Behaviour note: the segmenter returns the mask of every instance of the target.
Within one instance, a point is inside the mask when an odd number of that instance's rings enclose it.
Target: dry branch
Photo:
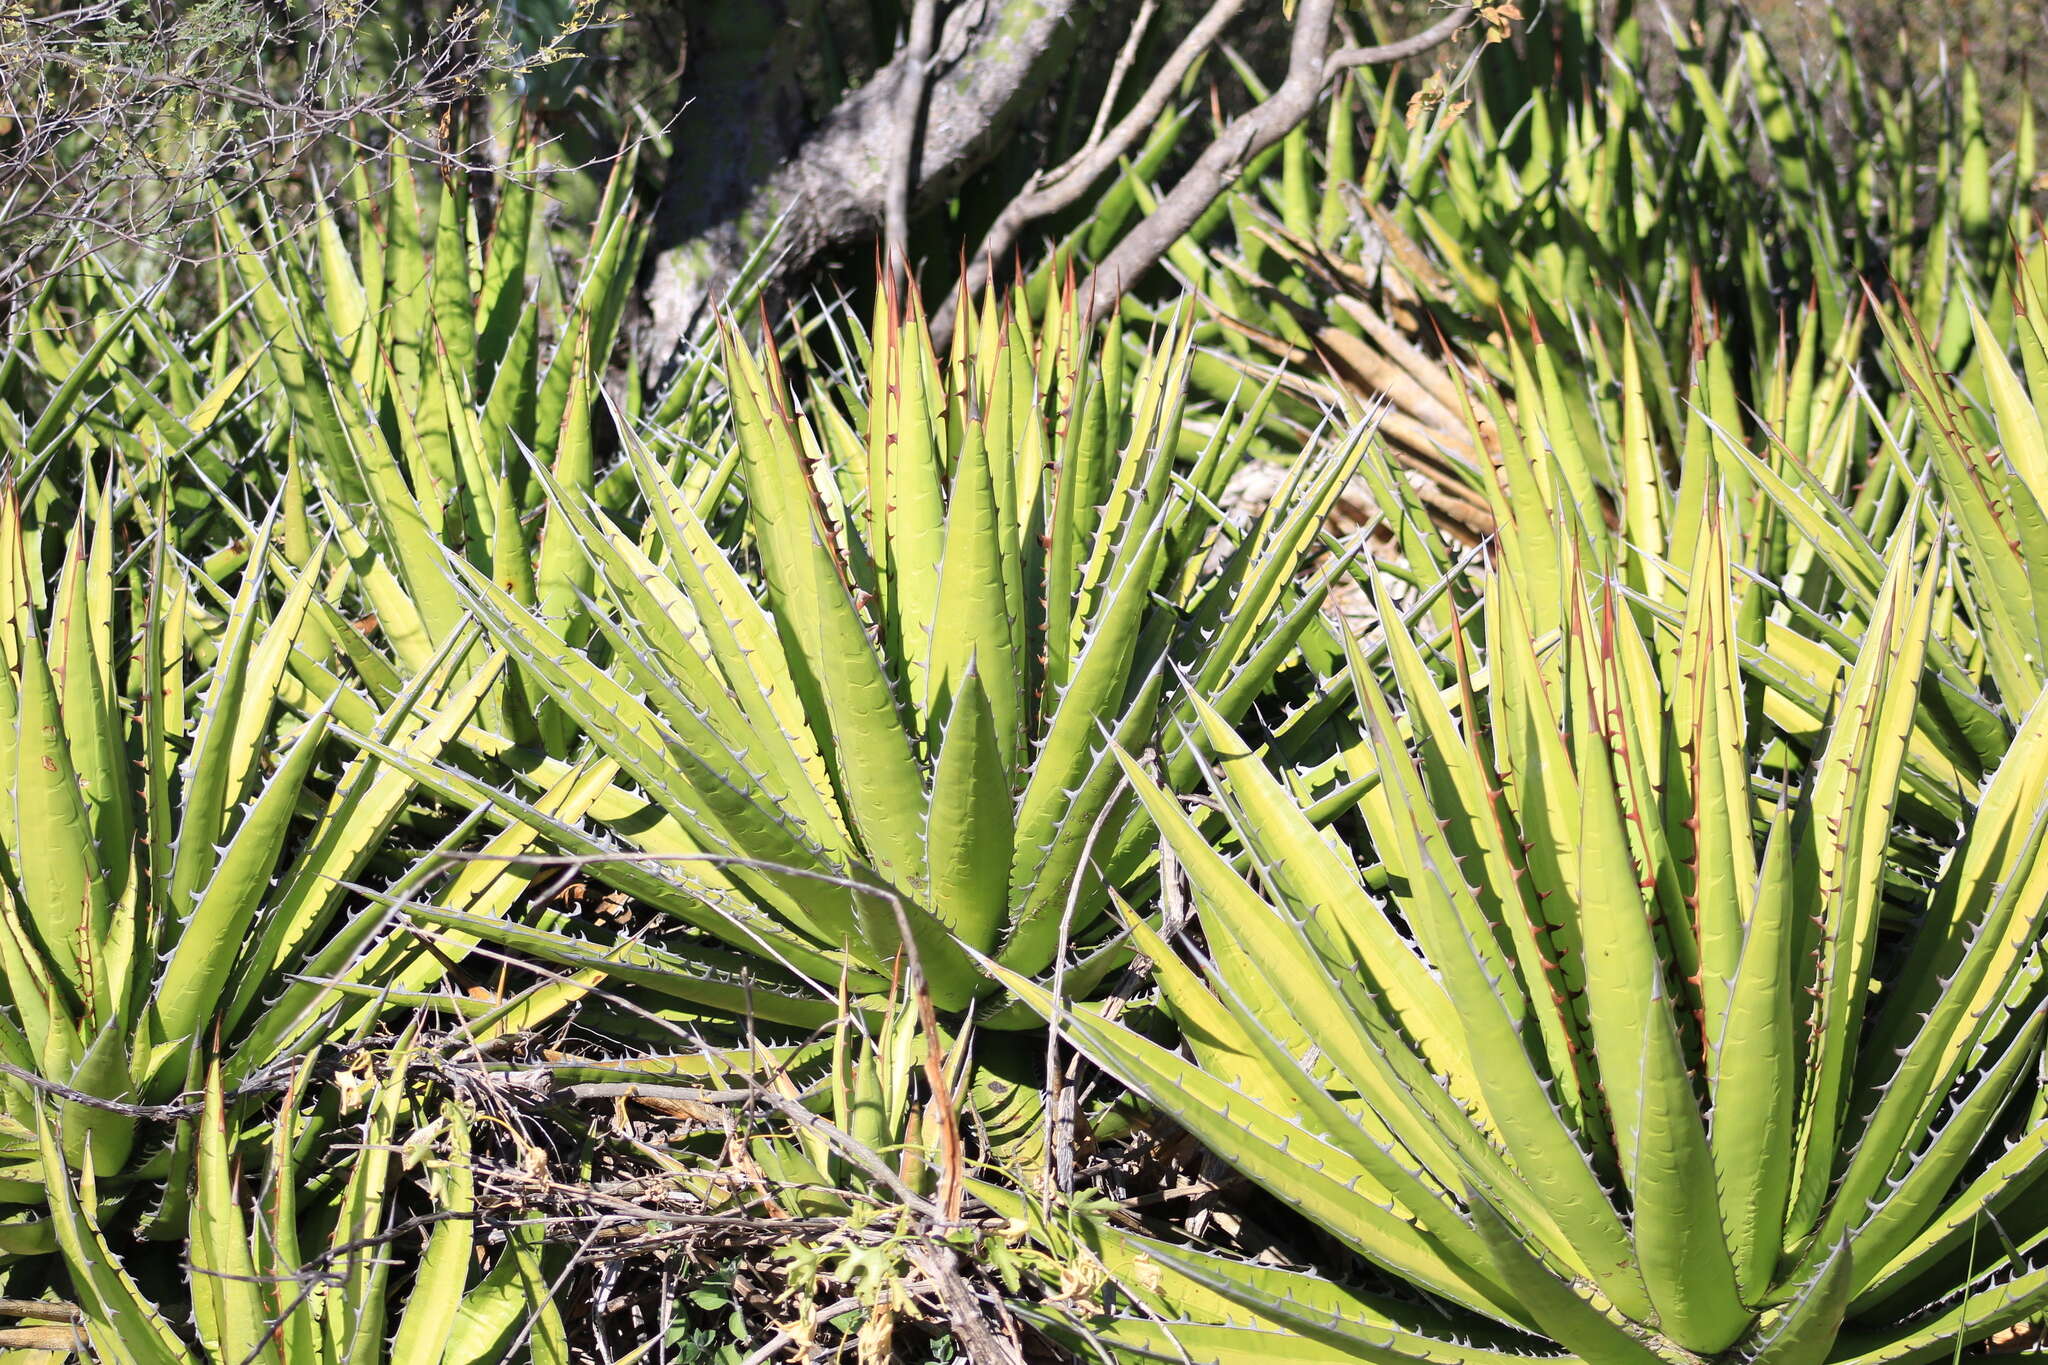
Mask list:
[[[1013,249],[1026,225],[1073,206],[1126,155],[1156,120],[1184,78],[1244,8],[1247,0],[1214,0],[1209,9],[1189,31],[1128,112],[1105,132],[1106,115],[1116,99],[1131,48],[1127,43],[1086,146],[1060,166],[1035,175],[1023,191],[1003,209],[972,256],[960,290],[943,301],[931,324],[941,345],[951,332],[959,292],[972,296],[986,285],[999,261]]]

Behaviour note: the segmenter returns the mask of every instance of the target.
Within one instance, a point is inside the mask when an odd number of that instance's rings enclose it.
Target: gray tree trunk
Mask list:
[[[803,131],[803,99],[798,77],[800,24],[792,21],[790,0],[692,0],[682,6],[685,32],[684,69],[676,90],[677,111],[671,131],[675,146],[655,224],[657,249],[695,239],[741,213],[753,188],[767,180],[800,143]]]
[[[901,55],[848,95],[810,136],[795,143],[779,139],[749,100],[769,96],[758,82],[774,79],[778,40],[787,41],[788,27],[763,20],[757,66],[737,70],[738,50],[715,59],[737,86],[707,110],[708,90],[677,124],[678,151],[656,236],[668,245],[655,257],[645,295],[651,322],[644,339],[648,356],[659,364],[721,294],[750,252],[773,232],[783,274],[799,269],[823,252],[877,233],[885,211],[889,155],[902,81],[912,78]],[[1099,9],[1099,0],[951,0],[936,42],[915,181],[914,208],[946,197],[991,157],[1018,120],[1040,98]],[[781,3],[735,0],[734,9],[782,10]]]

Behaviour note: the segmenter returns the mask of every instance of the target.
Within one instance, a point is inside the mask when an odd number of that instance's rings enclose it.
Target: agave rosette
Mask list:
[[[1258,404],[1195,428],[1184,408],[1187,328],[1176,328],[1132,372],[1120,337],[1092,359],[1072,318],[1034,334],[991,302],[941,367],[917,308],[884,307],[865,349],[869,380],[849,411],[822,389],[799,415],[772,360],[765,371],[730,338],[724,355],[735,429],[727,458],[744,486],[748,547],[761,564],[761,591],[705,523],[706,498],[691,498],[642,444],[625,443],[648,513],[637,531],[549,479],[552,504],[582,556],[578,614],[550,613],[457,561],[455,582],[476,618],[588,747],[530,770],[602,769],[617,782],[579,826],[446,768],[432,779],[445,796],[541,831],[602,881],[673,914],[707,940],[672,953],[652,944],[621,947],[619,977],[701,1007],[799,1023],[831,1019],[841,979],[857,999],[882,993],[906,941],[939,1007],[958,1010],[987,988],[971,952],[989,952],[1029,975],[1046,970],[1064,945],[1100,944],[1102,907],[1152,853],[1108,745],[1155,750],[1171,779],[1193,774],[1178,680],[1183,671],[1242,718],[1317,623],[1318,588],[1300,591],[1293,578],[1356,454],[1303,464],[1293,497],[1202,567],[1217,528],[1208,506],[1239,456]],[[565,963],[590,964],[602,949],[559,931],[426,911],[435,921]],[[473,744],[520,763],[503,743],[477,735]]]
[[[1930,885],[1894,861],[1892,832],[1941,577],[1906,530],[1892,544],[1872,615],[1819,747],[1800,769],[1758,770],[1772,727],[1755,725],[1733,627],[1738,598],[1718,514],[1707,516],[1681,622],[1646,625],[1613,587],[1566,578],[1560,629],[1539,634],[1504,581],[1487,585],[1483,651],[1434,665],[1390,614],[1391,690],[1353,661],[1378,786],[1359,808],[1367,838],[1354,854],[1324,839],[1253,748],[1205,709],[1217,796],[1246,855],[1235,863],[1135,764],[1127,769],[1194,888],[1206,950],[1179,949],[1134,925],[1189,1044],[1186,1056],[1076,1005],[1055,1015],[1075,1044],[1390,1282],[1390,1297],[1196,1248],[1102,1230],[1111,1264],[1149,1263],[1154,1321],[1115,1321],[1110,1338],[1161,1359],[1248,1360],[1305,1337],[1324,1359],[1480,1359],[1549,1349],[1604,1362],[1721,1358],[1867,1361],[1920,1359],[1999,1331],[2048,1303],[2035,1184],[2043,1173],[2042,990],[2048,713],[2033,707]],[[1907,951],[1879,950],[1886,897],[1914,899],[1923,913]],[[1051,1014],[1051,994],[1008,976],[1010,986]]]
[[[440,980],[444,968],[426,944],[387,936],[390,919],[357,884],[388,878],[389,897],[498,910],[519,900],[537,873],[499,856],[434,881],[435,852],[469,846],[472,829],[420,821],[417,784],[405,767],[431,764],[475,716],[503,664],[460,633],[385,703],[337,683],[324,703],[293,678],[293,665],[318,671],[344,621],[321,607],[311,575],[292,576],[283,555],[257,555],[232,595],[174,556],[159,536],[125,562],[115,548],[130,529],[103,492],[99,512],[60,537],[27,532],[11,496],[0,508],[0,639],[9,666],[0,679],[0,762],[10,777],[0,807],[0,958],[9,1009],[0,1013],[2,1197],[20,1210],[0,1228],[0,1248],[25,1253],[52,1249],[44,1205],[56,1176],[38,1149],[37,1126],[46,1114],[72,1170],[89,1170],[103,1190],[162,1190],[158,1227],[179,1227],[192,1155],[189,1132],[150,1111],[199,1086],[209,1065],[219,1065],[230,1088],[272,1081],[296,1056],[360,1039],[384,1011]],[[335,746],[336,717],[381,746],[376,754]],[[36,547],[59,545],[63,562],[46,584]],[[498,855],[524,846],[517,832],[483,846]],[[431,841],[393,859],[386,844]],[[252,531],[259,545],[275,537],[274,521]],[[150,1212],[145,1198],[123,1216]]]

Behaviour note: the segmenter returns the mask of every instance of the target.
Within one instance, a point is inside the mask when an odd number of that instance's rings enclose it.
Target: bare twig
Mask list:
[[[55,1082],[7,1062],[0,1060],[0,1073],[21,1081],[35,1089],[58,1099],[85,1107],[141,1120],[176,1121],[197,1116],[205,1111],[204,1100],[196,1100],[158,1104],[132,1104],[104,1098]],[[259,1095],[279,1093],[289,1087],[290,1078],[274,1066],[224,1096],[227,1103]],[[299,1059],[294,1058],[290,1061],[295,1066]]]
[[[902,897],[891,894],[887,898],[895,915],[905,956],[911,969],[910,991],[915,998],[926,1043],[925,1069],[941,1127],[941,1177],[939,1197],[941,1214],[949,1222],[959,1221],[964,1188],[962,1182],[964,1166],[960,1140],[958,1116],[944,1072],[936,1015],[923,965]],[[969,1046],[968,1036],[963,1033],[959,1046]]]
[[[844,1232],[844,1220],[824,1218],[766,1218],[754,1213],[726,1215],[694,1215],[664,1212],[657,1221],[677,1225],[674,1231],[634,1235],[614,1243],[597,1245],[583,1255],[586,1262],[633,1259],[668,1250],[706,1245],[747,1246],[782,1243],[798,1237],[814,1237]],[[556,1226],[564,1225],[578,1215],[554,1214],[549,1221]]]
[[[755,1096],[756,1091],[745,1089],[712,1090],[677,1086],[636,1082],[598,1082],[567,1085],[553,1092],[557,1096],[576,1101],[624,1098],[702,1105],[743,1104]]]
[[[1157,11],[1157,0],[1142,0],[1139,11],[1112,67],[1103,96],[1083,147],[1093,147],[1105,134],[1117,100]]]
[[[900,281],[907,269],[910,209],[922,137],[926,99],[930,84],[937,9],[936,0],[916,0],[903,57],[904,76],[896,93],[891,153],[884,209],[884,242],[885,268],[892,281]]]
[[[1041,1211],[1050,1217],[1053,1182],[1064,1192],[1071,1193],[1072,1186],[1075,1098],[1062,1083],[1058,1059],[1065,995],[1065,980],[1072,927],[1085,877],[1077,873],[1069,889],[1059,927],[1044,1057],[1048,1084],[1047,1138],[1056,1180],[1041,1188]],[[1091,826],[1082,850],[1080,868],[1085,870],[1092,860],[1094,847],[1129,778],[1119,777],[1117,786]]]
[[[0,308],[37,282],[116,242],[188,258],[207,251],[214,190],[232,199],[252,187],[289,181],[331,154],[424,149],[415,133],[420,122],[510,76],[529,74],[567,55],[567,44],[593,24],[594,8],[583,3],[540,51],[522,56],[476,7],[458,7],[425,40],[378,58],[363,36],[378,19],[360,6],[66,6],[0,1],[0,218]],[[466,162],[470,151],[452,146],[444,123],[437,160]]]
[[[0,1298],[0,1318],[8,1318],[70,1323],[82,1322],[84,1317],[81,1309],[71,1303],[42,1300],[29,1300]]]
[[[796,1339],[796,1332],[792,1329],[780,1329],[757,1349],[742,1361],[740,1365],[764,1365],[777,1353]],[[813,1317],[828,1320],[863,1306],[858,1298],[845,1298],[817,1310]]]
[[[937,1206],[914,1191],[872,1151],[826,1120],[770,1089],[762,1088],[756,1096],[793,1125],[818,1133],[852,1163],[889,1190],[906,1206],[934,1225],[947,1222]]]
[[[1450,40],[1474,18],[1474,6],[1462,3],[1437,23],[1410,38],[1375,47],[1348,47],[1331,54],[1328,50],[1335,0],[1301,0],[1296,17],[1286,77],[1267,99],[1232,121],[1149,215],[1104,258],[1080,290],[1080,303],[1088,326],[1106,317],[1123,293],[1164,255],[1241,175],[1252,159],[1278,142],[1311,114],[1328,80],[1350,67],[1396,61],[1425,53]]]
[[[1384,44],[1347,46],[1329,54],[1325,66],[1324,77],[1326,81],[1339,72],[1360,66],[1389,64],[1429,52],[1455,36],[1474,16],[1474,6],[1468,4],[1460,6],[1431,27],[1409,37]]]
[[[86,1344],[77,1328],[69,1326],[54,1327],[0,1328],[0,1349],[69,1353],[83,1348]]]

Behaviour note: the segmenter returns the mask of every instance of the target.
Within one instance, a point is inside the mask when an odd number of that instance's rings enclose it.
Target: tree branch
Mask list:
[[[147,1121],[177,1121],[197,1116],[205,1112],[205,1101],[201,1099],[161,1104],[137,1104],[107,1099],[55,1082],[7,1062],[0,1061],[0,1073],[53,1097],[79,1106]],[[255,1096],[278,1093],[288,1088],[292,1077],[287,1073],[301,1065],[303,1058],[285,1058],[286,1067],[272,1062],[248,1082],[225,1094],[224,1099],[228,1104]]]
[[[1375,47],[1350,47],[1327,52],[1335,0],[1300,0],[1286,77],[1267,99],[1232,121],[1149,215],[1106,256],[1081,287],[1080,300],[1087,326],[1105,317],[1132,283],[1141,278],[1241,175],[1251,160],[1286,136],[1311,114],[1328,80],[1353,66],[1397,61],[1430,51],[1456,35],[1476,15],[1473,5],[1462,4],[1433,26],[1407,39]]]
[[[894,144],[890,161],[884,220],[884,267],[892,280],[900,281],[907,269],[910,209],[923,127],[926,97],[930,84],[937,0],[917,0],[911,19],[906,47],[903,53],[904,75],[896,98]]]
[[[1090,141],[1063,165],[1035,175],[1024,191],[1002,210],[973,254],[960,288],[947,296],[931,321],[935,338],[942,346],[951,333],[959,294],[975,295],[988,283],[998,262],[1012,250],[1026,225],[1072,206],[1131,149],[1157,119],[1181,81],[1244,7],[1247,0],[1214,0],[1209,9],[1191,29],[1130,110],[1104,134],[1091,133]],[[1116,94],[1114,79],[1102,110],[1105,115]]]
[[[1468,24],[1474,16],[1474,6],[1467,4],[1458,7],[1433,26],[1407,38],[1379,45],[1343,47],[1329,55],[1325,68],[1325,80],[1341,71],[1361,66],[1389,64],[1425,53],[1446,42]]]
[[[69,1323],[84,1322],[84,1314],[80,1308],[67,1302],[0,1298],[0,1317]]]

